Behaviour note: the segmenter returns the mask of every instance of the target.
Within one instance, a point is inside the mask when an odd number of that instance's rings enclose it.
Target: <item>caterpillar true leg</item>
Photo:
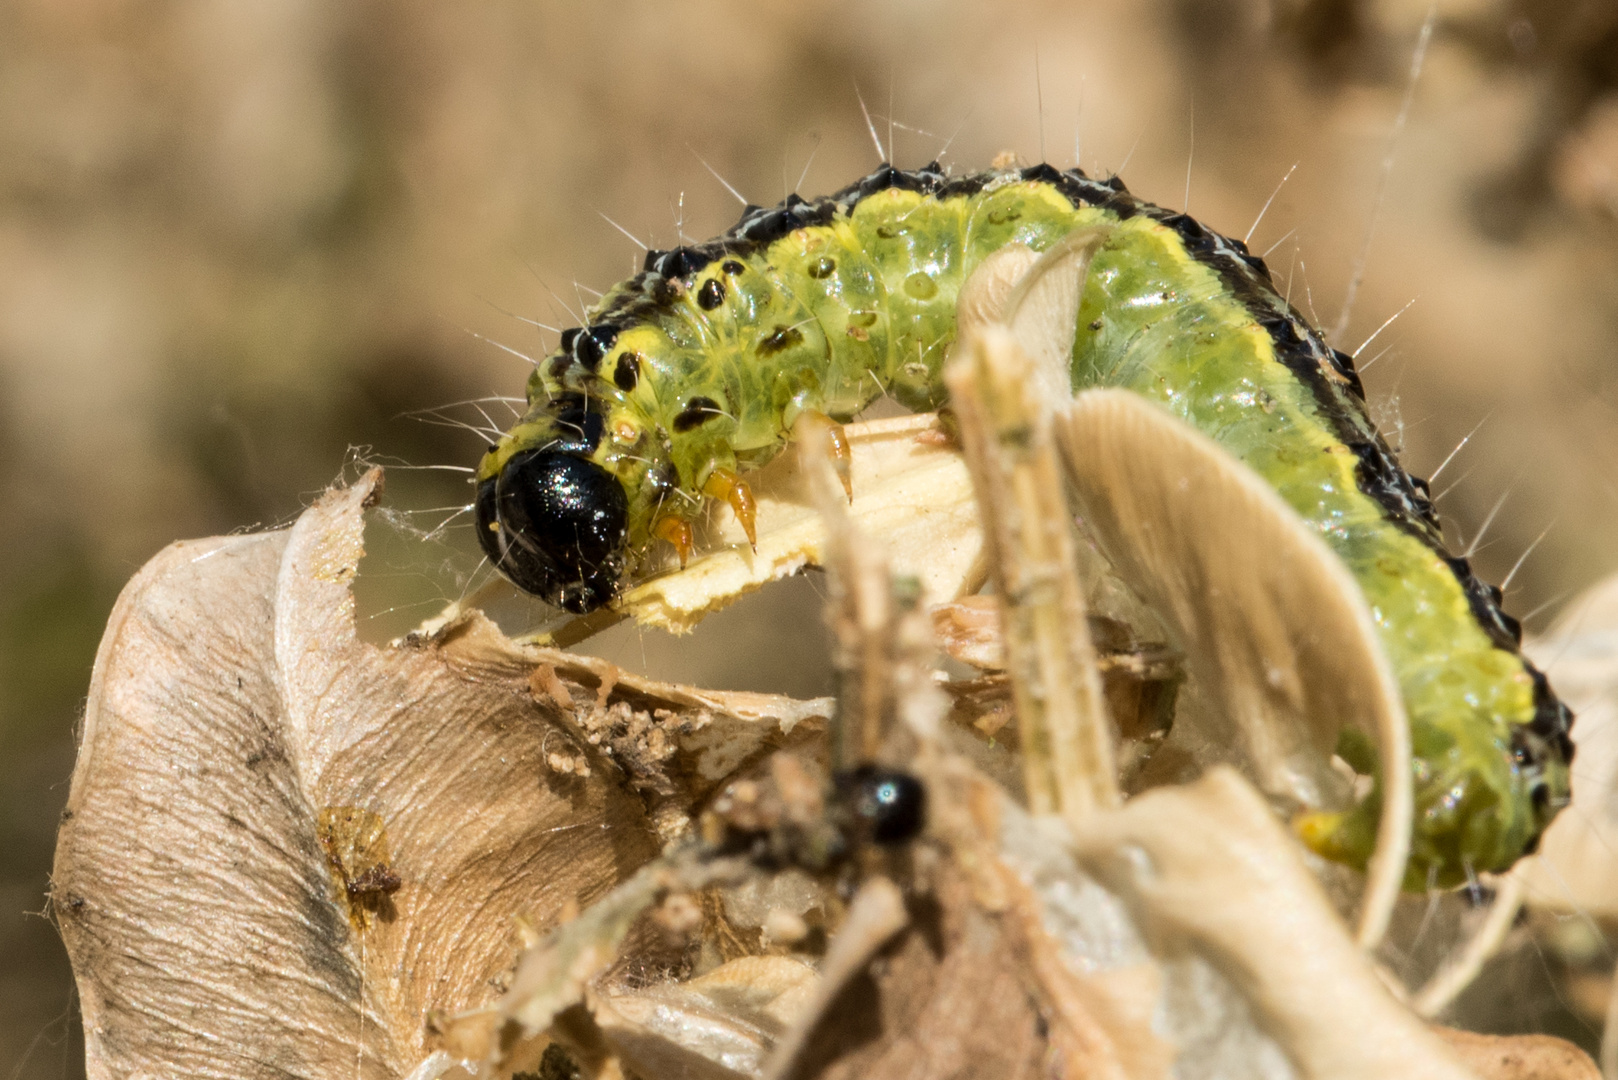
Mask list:
[[[728,502],[754,550],[757,548],[756,531],[756,507],[750,487],[734,470],[722,467],[712,470],[702,489],[705,495]]]
[[[651,531],[653,536],[669,543],[676,549],[680,567],[684,569],[694,548],[693,532],[690,523],[683,518],[667,514],[657,518],[654,522]]]
[[[842,485],[849,502],[853,501],[851,474],[852,455],[843,426],[818,410],[805,410],[792,425],[791,436],[794,441],[805,441],[815,434],[823,433],[826,439],[832,466]]]

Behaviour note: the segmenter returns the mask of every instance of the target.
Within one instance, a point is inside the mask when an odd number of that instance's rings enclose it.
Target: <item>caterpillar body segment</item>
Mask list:
[[[478,470],[478,533],[490,560],[518,585],[576,613],[605,605],[654,542],[689,549],[689,524],[706,497],[727,500],[747,525],[746,472],[775,456],[801,425],[845,423],[882,393],[917,411],[945,403],[940,370],[955,333],[956,298],[969,273],[988,255],[1013,242],[1041,252],[1078,227],[1108,228],[1085,282],[1072,358],[1073,387],[1120,386],[1154,399],[1219,443],[1264,477],[1345,562],[1364,593],[1406,704],[1416,759],[1417,822],[1408,881],[1455,885],[1471,872],[1503,869],[1529,849],[1568,796],[1569,713],[1519,651],[1520,628],[1500,607],[1500,594],[1445,549],[1425,483],[1406,474],[1370,420],[1354,365],[1276,293],[1263,260],[1191,218],[1137,200],[1118,182],[1043,166],[949,177],[935,164],[910,173],[887,166],[832,196],[749,210],[732,230],[710,243],[648,254],[643,272],[613,288],[529,379],[527,413],[485,457]],[[1347,813],[1311,815],[1299,828],[1312,847],[1331,858],[1361,866],[1373,848],[1379,802],[1374,792]]]

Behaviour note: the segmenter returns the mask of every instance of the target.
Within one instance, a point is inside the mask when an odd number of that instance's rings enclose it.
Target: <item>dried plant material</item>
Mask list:
[[[548,931],[566,910],[589,905],[654,857],[661,839],[649,805],[676,817],[725,780],[728,769],[811,733],[830,707],[761,695],[710,694],[624,676],[603,662],[511,644],[476,612],[396,648],[374,648],[356,637],[349,585],[361,556],[362,513],[381,483],[376,472],[351,489],[329,492],[288,531],[175,544],[133,578],[116,606],[99,654],[55,866],[53,901],[80,985],[92,1078],[136,1074],[237,1077],[270,1060],[283,1076],[402,1077],[428,1056],[426,1016],[494,1007],[519,952],[518,923]],[[650,717],[644,730],[618,718]],[[564,750],[572,772],[553,767]]]
[[[925,819],[924,792],[909,776],[892,772],[906,768],[920,740],[934,739],[948,703],[935,684],[936,649],[924,605],[926,597],[915,578],[895,576],[882,544],[864,535],[838,495],[832,470],[823,464],[813,473],[813,489],[826,529],[830,589],[827,608],[839,688],[839,710],[829,747],[839,824],[852,844],[890,844],[910,840]],[[906,790],[913,799],[877,798],[874,787],[857,794],[866,783],[883,787],[891,794]],[[888,766],[886,779],[876,776]]]
[[[1139,972],[1101,981],[1073,975],[1058,958],[1029,891],[999,866],[997,816],[990,807],[1004,797],[956,756],[937,750],[937,692],[925,676],[925,617],[894,603],[895,586],[832,500],[827,503],[836,624],[852,697],[846,696],[839,721],[865,733],[862,754],[893,757],[898,747],[910,747],[903,765],[928,791],[927,842],[909,858],[895,864],[914,899],[904,903],[882,874],[869,875],[831,944],[815,1006],[804,1023],[785,1038],[772,1059],[771,1076],[857,1077],[1038,1074],[1054,1056],[1069,1075],[1114,1075],[1113,1066],[1154,1042],[1149,1033],[1154,994],[1142,994]],[[878,965],[868,965],[869,952],[909,923]],[[1124,1015],[1129,1030],[1116,1042],[1113,1030]],[[870,685],[883,677],[891,682],[886,694]],[[1127,983],[1129,993],[1107,991]]]
[[[546,784],[540,764],[543,738],[567,733],[564,718],[520,692],[527,678],[465,679],[459,663],[477,653],[475,635],[435,647],[383,651],[356,639],[348,587],[361,553],[361,507],[376,494],[376,474],[355,487],[326,496],[289,531],[175,545],[152,561],[124,591],[99,655],[55,870],[56,901],[84,1001],[91,1076],[158,1075],[238,1076],[269,1059],[287,1075],[402,1076],[424,1056],[423,1017],[430,1007],[465,1008],[491,1000],[517,952],[511,919],[519,913],[547,923],[566,900],[590,901],[657,850],[639,799],[601,779]]]
[[[777,1075],[786,1080],[916,1080],[960,1076],[994,1077],[998,1080],[1031,1080],[1050,1076],[1050,1044],[1042,1031],[1043,1017],[1020,969],[1020,955],[1007,948],[999,919],[973,902],[970,890],[956,871],[942,871],[925,903],[918,906],[916,921],[883,950],[880,963],[866,967],[819,1013],[791,1070]]]
[[[1005,670],[1006,658],[998,602],[994,596],[967,596],[955,602],[937,605],[930,612],[934,634],[942,651],[953,659],[980,670]]]
[[[1525,861],[1516,872],[1523,881],[1526,904],[1532,909],[1608,921],[1618,919],[1618,578],[1615,574],[1592,587],[1572,603],[1547,635],[1526,644],[1525,652],[1555,678],[1557,689],[1578,716],[1571,733],[1577,752],[1571,806],[1553,820],[1541,840],[1537,857]],[[1601,1051],[1602,1071],[1609,1076],[1618,1075],[1618,995],[1609,991]]]
[[[1413,799],[1409,736],[1403,705],[1361,594],[1345,567],[1260,478],[1220,447],[1157,405],[1127,391],[1091,390],[1078,396],[1057,422],[1057,435],[1088,526],[1117,571],[1171,627],[1194,682],[1215,707],[1198,715],[1211,729],[1199,733],[1206,748],[1231,747],[1269,793],[1317,807],[1333,784],[1329,762],[1342,728],[1358,729],[1377,742],[1384,804],[1359,919],[1359,938],[1368,948],[1382,937],[1399,891],[1409,848]],[[1176,737],[1187,724],[1184,715],[1176,722]]]
[[[559,707],[570,724],[566,730],[552,733],[544,739],[545,768],[560,777],[592,775],[591,756],[600,754],[623,771],[625,781],[644,801],[660,841],[666,843],[680,834],[689,822],[689,810],[707,800],[726,779],[780,749],[811,744],[823,738],[834,705],[831,698],[800,700],[765,693],[709,690],[648,679],[624,671],[609,661],[540,646],[518,646],[504,639],[480,613],[471,612],[442,627],[434,639],[409,638],[418,644],[475,636],[481,643],[477,651],[457,653],[457,669],[473,680],[499,674],[514,664],[528,672],[528,690],[541,704]]]
[[[972,772],[959,758],[934,750],[941,702],[925,668],[927,617],[894,601],[894,583],[833,502],[828,505],[834,609],[847,688],[839,721],[861,732],[858,751],[865,760],[882,757],[895,762],[898,747],[908,748],[903,764],[928,791],[928,845],[944,844],[942,865],[935,846],[924,848],[931,871],[917,876],[914,863],[900,863],[915,901],[907,903],[883,875],[867,876],[848,916],[837,930],[824,964],[824,978],[808,1018],[778,1046],[767,1074],[773,1077],[924,1077],[969,1074],[1000,1076],[1039,1075],[1056,1054],[1071,1075],[1105,1075],[1110,1045],[1082,1003],[1028,970],[1053,953],[1028,903],[1020,920],[1003,917],[1004,904],[981,904],[982,878],[998,861],[969,807],[980,801],[964,797],[943,778]],[[902,934],[876,966],[868,962],[873,951],[895,933]],[[1018,894],[1016,885],[1001,875],[991,895]]]
[[[838,677],[839,722],[831,728],[830,760],[833,771],[843,772],[877,760],[885,734],[893,727],[900,689],[897,685],[902,658],[898,627],[903,614],[894,592],[894,582],[882,547],[861,535],[841,504],[827,469],[819,470],[818,482],[813,484],[826,530],[826,551],[830,580],[827,614],[833,642],[833,661]],[[917,598],[909,597],[913,609]]]
[[[847,511],[860,531],[883,538],[896,572],[917,579],[927,603],[947,601],[975,590],[982,581],[982,540],[969,477],[935,415],[927,414],[848,425],[844,430],[852,452],[853,500]],[[807,484],[802,454],[787,452],[748,477],[757,503],[757,544],[755,552],[731,513],[714,518],[704,552],[691,559],[686,568],[654,576],[628,589],[614,610],[643,624],[683,634],[706,616],[760,586],[824,561],[824,529]],[[566,626],[554,634],[554,641],[579,640]]]
[[[1353,941],[1262,798],[1234,772],[1220,768],[1192,787],[1148,793],[1120,811],[1096,815],[1078,843],[1082,861],[1107,888],[1073,863],[1058,819],[1033,819],[955,756],[925,751],[913,765],[930,786],[936,811],[927,835],[939,858],[920,858],[907,888],[910,925],[883,952],[883,960],[833,992],[827,979],[820,992],[826,1006],[780,1052],[794,1054],[793,1078],[932,1077],[951,1075],[1042,1076],[1053,1060],[1069,1075],[1125,1078],[1295,1076],[1311,1078],[1464,1077],[1469,1074],[1417,1018],[1392,998]]]
[[[1160,988],[1148,965],[1083,975],[1070,969],[1044,925],[1040,903],[994,854],[1003,834],[1026,830],[1026,816],[1004,826],[985,801],[998,805],[1005,798],[950,755],[926,755],[915,763],[941,800],[929,845],[905,861],[905,896],[882,876],[868,877],[837,931],[818,977],[792,980],[786,991],[768,957],[735,961],[700,979],[622,990],[603,986],[590,993],[592,1014],[605,1042],[626,1066],[649,1077],[684,1076],[780,1075],[801,1078],[988,1076],[1045,1077],[1054,1054],[1070,1076],[1165,1076],[1172,1053],[1150,1034]],[[772,1046],[784,1072],[754,1071],[758,1048]],[[752,880],[761,896],[774,893],[771,876]],[[1126,1062],[1134,1071],[1109,1071],[1108,1062]],[[1065,882],[1052,888],[1053,895],[1072,894]],[[1149,1061],[1159,1064],[1155,1072],[1134,1069]]]
[[[923,754],[916,766],[929,785],[935,810],[928,834],[948,845],[949,867],[937,873],[933,886],[946,915],[961,901],[950,883],[957,874],[972,907],[993,919],[996,966],[1008,964],[999,998],[1020,998],[1040,1016],[1050,1051],[1072,1076],[1167,1078],[1179,1049],[1159,1035],[1164,985],[1162,974],[1122,904],[1078,868],[1070,853],[1071,839],[1059,818],[1031,818],[1018,803],[955,754]],[[963,987],[939,978],[921,980],[942,1000],[958,995],[969,1001],[983,989],[973,980]]]
[[[366,930],[373,916],[393,917],[393,910],[389,897],[401,887],[402,881],[391,865],[385,825],[380,815],[359,806],[322,807],[317,818],[317,835],[348,910],[350,924],[358,931]]]
[[[1432,1031],[1445,1043],[1453,1054],[1480,1080],[1600,1080],[1602,1074],[1587,1053],[1568,1041],[1548,1035],[1488,1035],[1444,1027],[1433,1027]]]
[[[1571,733],[1577,751],[1571,807],[1554,819],[1541,840],[1538,856],[1521,869],[1527,889],[1527,902],[1532,908],[1611,920],[1618,919],[1618,575],[1597,584],[1568,606],[1564,615],[1544,637],[1528,643],[1524,650],[1553,676],[1558,691],[1578,716]]]
[[[582,1002],[586,985],[611,965],[626,934],[671,882],[668,867],[660,864],[646,867],[571,922],[559,928],[525,954],[498,1011],[498,1028],[518,1024],[527,1037],[542,1034],[560,1013]],[[496,1046],[489,1045],[484,1052],[494,1053]]]
[[[1030,361],[1031,395],[1048,407],[1071,396],[1071,355],[1084,283],[1092,257],[1114,229],[1106,224],[1075,228],[1041,253],[1019,243],[1004,245],[984,260],[963,285],[957,301],[957,340],[965,341],[990,326],[1008,327]]]
[[[494,1005],[434,1019],[434,1039],[457,1058],[482,1065],[480,1075],[506,1076],[530,1067],[538,1052],[553,1040],[565,1044],[575,1059],[594,1072],[618,1055],[596,1014],[600,1002],[591,996],[593,985],[629,954],[656,952],[645,937],[637,946],[625,946],[633,929],[647,916],[655,927],[661,915],[667,931],[667,913],[657,907],[659,901],[685,901],[688,896],[720,884],[733,883],[745,877],[746,864],[738,859],[718,857],[697,845],[685,844],[646,866],[575,919],[556,928],[523,954],[504,996]],[[612,1012],[621,1029],[634,1031],[634,1020]],[[692,908],[698,922],[702,915]]]
[[[604,991],[592,996],[592,1014],[606,1041],[636,1075],[652,1078],[677,1077],[693,1080],[735,1080],[760,1076],[765,1059],[778,1038],[803,1014],[820,981],[813,966],[787,957],[756,956],[735,960],[705,975],[682,983],[663,983],[637,990]]]
[[[994,584],[1004,606],[1005,644],[1022,748],[1026,798],[1037,813],[1059,812],[1076,821],[1094,807],[1116,804],[1118,792],[1111,735],[1086,624],[1083,596],[1075,576],[1071,532],[1058,468],[1044,417],[1049,405],[1033,399],[1029,360],[1008,329],[990,325],[960,343],[944,374],[960,423],[965,452],[988,529]]]
[[[772,907],[765,915],[761,927],[766,943],[773,944],[793,945],[804,941],[810,933],[810,926],[800,913],[779,907]]]
[[[769,1080],[783,1080],[799,1072],[801,1055],[826,1011],[835,1001],[850,979],[861,973],[878,950],[908,924],[909,918],[903,896],[893,882],[879,875],[866,880],[850,903],[847,915],[831,943],[821,969],[821,978],[810,1001],[806,1005],[797,1027],[777,1045],[761,1073]]]
[[[1035,812],[1058,812],[1076,820],[1095,806],[1112,806],[1119,800],[1114,748],[1075,564],[1071,533],[1049,426],[1052,407],[1070,396],[1070,360],[1083,284],[1091,257],[1109,230],[1083,227],[1064,237],[1029,265],[1026,253],[1014,247],[988,257],[962,287],[977,314],[963,329],[944,374],[961,427],[963,448],[987,529],[995,587],[1003,607],[1005,647],[1022,747],[1025,795]],[[998,320],[988,318],[1003,293]]]
[[[1009,300],[1019,284],[1040,260],[1042,254],[1023,244],[1011,243],[1000,247],[973,272],[962,285],[956,301],[956,338],[961,341],[991,325],[1002,325]],[[1064,396],[1071,391],[1065,384],[1060,390]]]
[[[1076,228],[1048,247],[1017,281],[1005,302],[1001,321],[1009,328],[1031,365],[1029,373],[1031,397],[1048,411],[1069,398],[1072,392],[1072,358],[1083,291],[1092,256],[1115,231],[1115,225],[1095,224]]]
[[[1123,810],[1090,818],[1076,840],[1082,862],[1128,903],[1155,954],[1164,958],[1191,952],[1208,960],[1249,1004],[1257,1018],[1306,1078],[1398,1077],[1459,1079],[1469,1075],[1418,1019],[1390,996],[1372,966],[1343,930],[1339,918],[1262,797],[1234,771],[1220,765],[1192,786],[1157,789],[1132,800]]]
[[[1139,641],[1127,623],[1092,614],[1087,620],[1108,713],[1118,738],[1117,758],[1120,783],[1127,791],[1172,727],[1179,690],[1184,678],[1183,656],[1163,643]],[[987,673],[975,679],[945,681],[941,685],[954,701],[948,718],[1011,752],[1020,748],[1013,716],[1011,680],[1004,670],[1005,660],[997,598],[990,596],[974,596],[933,608],[930,613],[935,634],[945,655]]]

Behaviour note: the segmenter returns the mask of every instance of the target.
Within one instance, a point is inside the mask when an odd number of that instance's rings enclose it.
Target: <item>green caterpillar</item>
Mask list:
[[[1009,242],[1042,251],[1077,226],[1112,227],[1088,274],[1072,358],[1073,386],[1122,386],[1159,401],[1261,474],[1346,562],[1364,592],[1406,702],[1416,759],[1417,820],[1407,881],[1454,885],[1475,871],[1503,870],[1529,850],[1568,796],[1571,715],[1519,652],[1519,624],[1500,609],[1501,594],[1445,550],[1426,484],[1406,474],[1371,422],[1353,365],[1277,294],[1263,260],[1191,218],[1138,200],[1115,178],[1103,182],[1046,165],[949,178],[936,163],[914,172],[882,168],[831,197],[749,209],[734,229],[707,244],[648,254],[643,272],[613,288],[530,377],[527,413],[484,458],[477,473],[477,534],[492,563],[517,585],[575,613],[605,606],[658,539],[689,551],[690,521],[710,497],[726,499],[751,532],[751,501],[742,473],[777,455],[797,425],[846,422],[883,392],[915,411],[945,404],[939,368],[954,337],[956,294],[975,265]],[[1346,814],[1314,816],[1304,839],[1329,858],[1363,866],[1374,845],[1379,800],[1375,792]]]

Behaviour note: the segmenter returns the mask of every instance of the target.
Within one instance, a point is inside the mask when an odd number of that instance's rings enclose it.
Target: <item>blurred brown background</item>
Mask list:
[[[1001,149],[1124,176],[1141,193],[1241,237],[1289,168],[1297,168],[1252,236],[1303,311],[1334,325],[1375,210],[1364,281],[1341,344],[1350,350],[1413,298],[1416,303],[1367,350],[1369,395],[1414,472],[1429,473],[1480,420],[1484,424],[1436,485],[1462,548],[1507,491],[1477,560],[1498,581],[1543,530],[1551,530],[1514,579],[1509,607],[1539,627],[1571,593],[1613,567],[1618,481],[1618,3],[1463,0],[1439,4],[1436,35],[1379,205],[1380,174],[1426,0],[1151,0],[1147,2],[497,2],[16,0],[0,7],[0,653],[0,1077],[63,1077],[82,1071],[69,972],[44,907],[55,825],[72,762],[74,731],[101,626],[122,582],[171,539],[283,523],[358,455],[411,465],[472,464],[482,439],[402,415],[484,395],[520,393],[527,366],[474,334],[534,355],[554,340],[507,313],[565,327],[570,309],[638,264],[640,252],[599,214],[662,246],[722,230],[739,210],[697,155],[756,203],[837,188],[876,164],[855,87],[903,166],[945,154],[955,169],[979,168]],[[624,632],[602,647],[623,663],[676,669],[694,681],[815,693],[825,686],[812,584],[740,610],[692,648]],[[376,634],[397,633],[457,590],[475,566],[464,527],[430,532],[468,493],[457,473],[391,471],[388,501],[401,514],[378,530],[364,580]],[[1521,990],[1484,1009],[1487,1024],[1579,1032],[1578,1023]]]

